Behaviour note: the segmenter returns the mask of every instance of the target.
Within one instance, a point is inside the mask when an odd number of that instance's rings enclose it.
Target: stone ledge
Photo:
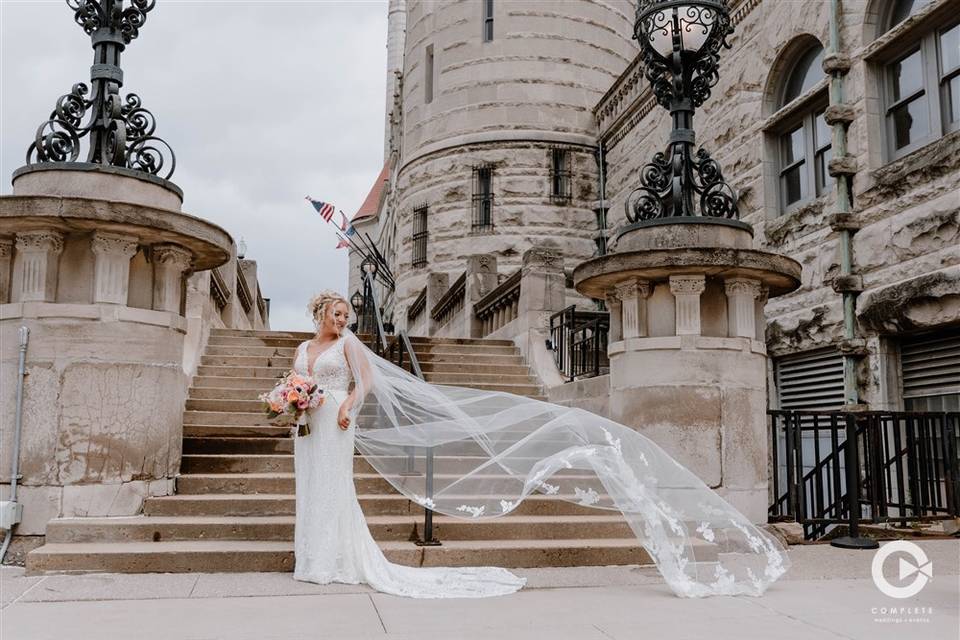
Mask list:
[[[832,52],[824,55],[822,62],[822,68],[825,74],[829,75],[834,73],[841,74],[847,74],[852,66],[852,62],[850,56],[845,54]]]
[[[168,243],[182,246],[194,255],[193,270],[200,271],[215,267],[229,261],[234,241],[225,230],[203,219],[172,210],[115,201],[73,197],[0,195],[0,221],[6,235],[41,230],[54,230],[66,233],[91,233],[97,231],[136,236],[140,245],[164,244]]]
[[[856,157],[851,155],[833,157],[828,164],[828,174],[835,178],[842,176],[851,176],[856,174],[858,170],[857,161]]]
[[[623,353],[643,351],[671,350],[675,351],[688,350],[703,350],[716,351],[720,350],[752,353],[766,355],[766,347],[763,342],[747,338],[738,337],[690,336],[659,336],[653,337],[628,338],[617,342],[611,342],[608,346],[608,356],[612,357]]]
[[[122,322],[155,326],[168,328],[181,333],[186,333],[188,324],[187,319],[175,313],[107,304],[65,304],[38,302],[19,302],[0,305],[0,321],[23,319],[45,319],[96,320],[107,322]]]

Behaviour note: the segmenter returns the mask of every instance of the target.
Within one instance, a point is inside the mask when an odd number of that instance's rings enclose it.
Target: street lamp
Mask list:
[[[672,127],[666,152],[658,152],[641,170],[641,185],[627,197],[626,217],[632,223],[644,225],[691,221],[719,221],[736,226],[747,226],[738,221],[737,194],[724,180],[719,164],[702,147],[694,153],[695,135],[692,122],[695,109],[703,104],[720,77],[717,72],[720,48],[730,48],[727,38],[734,32],[727,0],[638,0],[634,36],[640,42],[642,62],[657,102],[671,113]]]
[[[359,291],[355,291],[350,300],[355,313],[359,316],[361,310],[363,305],[363,296]]]
[[[378,269],[377,263],[373,259],[369,257],[365,257],[360,266],[362,272],[372,278],[376,276]]]

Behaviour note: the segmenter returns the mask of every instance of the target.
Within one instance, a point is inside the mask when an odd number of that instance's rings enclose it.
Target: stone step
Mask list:
[[[291,488],[290,492],[249,494],[213,493],[194,495],[186,494],[158,497],[148,497],[144,503],[144,514],[151,516],[258,516],[291,515],[295,514],[295,498]],[[575,496],[545,495],[535,494],[527,497],[510,515],[567,516],[612,513],[576,504]],[[422,506],[397,493],[385,494],[357,494],[363,512],[368,515],[414,515],[420,517],[424,514]]]
[[[46,544],[27,555],[27,574],[38,575],[49,572],[172,573],[195,572],[292,572],[294,561],[292,543],[284,541],[212,541]],[[411,566],[498,566],[515,568],[528,567],[613,565],[618,564],[650,564],[650,558],[634,538],[594,539],[460,541],[452,540],[435,547],[418,547],[413,542],[385,541],[378,543],[390,561]]]
[[[52,520],[46,527],[46,543],[143,542],[206,540],[294,540],[295,515],[273,515],[269,516],[137,516],[125,518],[73,518]],[[631,528],[620,515],[528,516],[513,514],[489,520],[476,521],[437,515],[434,519],[435,534],[439,540],[510,540],[533,539],[551,540],[579,538],[625,538],[631,535]],[[366,522],[375,540],[405,541],[417,536],[423,525],[422,517],[413,515],[366,515]]]
[[[183,437],[243,437],[266,438],[278,438],[285,439],[290,437],[291,431],[290,427],[273,426],[214,425],[184,425],[183,430]]]
[[[311,339],[316,335],[312,332],[283,331],[265,330],[248,330],[234,329],[216,328],[210,330],[210,337],[283,337],[297,339],[302,341]]]
[[[203,356],[218,357],[239,357],[243,356],[254,357],[287,357],[292,361],[296,352],[296,346],[284,347],[256,346],[247,346],[239,345],[237,346],[208,346],[204,351]]]
[[[263,384],[263,388],[246,388],[216,387],[192,387],[189,392],[188,400],[250,400],[257,399],[260,394],[271,389],[274,383]]]
[[[455,353],[442,353],[416,352],[419,364],[431,363],[479,365],[527,365],[521,355],[513,355],[478,353],[477,354]]]
[[[243,466],[258,466],[264,458],[281,457],[292,458],[294,447],[294,438],[200,438],[184,437],[181,473],[232,473],[237,460],[244,460]],[[440,474],[457,472],[465,473],[487,462],[488,456],[437,456],[434,460],[434,471]],[[377,473],[370,463],[362,456],[356,454],[353,458],[353,472],[358,473]],[[425,460],[420,449],[412,460],[413,469],[422,472],[425,468]],[[405,457],[391,457],[397,469],[409,462]],[[265,468],[249,470],[257,473],[288,470]],[[281,463],[271,461],[265,465],[271,467]],[[537,461],[527,458],[527,463],[531,465]],[[283,462],[284,467],[290,463]]]
[[[459,373],[428,371],[424,371],[424,376],[427,381],[433,384],[460,386],[471,388],[477,388],[490,385],[528,385],[539,386],[537,379],[531,376],[529,371],[518,374],[496,373],[476,373],[465,366],[463,371]]]
[[[215,494],[272,494],[293,493],[295,487],[292,456],[287,461],[275,460],[267,460],[261,463],[263,467],[275,464],[291,471],[265,471],[259,472],[249,471],[186,473],[175,479],[177,494],[186,495]],[[376,473],[354,473],[354,482],[357,493],[390,494],[397,491],[384,477]],[[438,474],[434,476],[438,489],[459,476],[455,474]],[[562,475],[564,479],[575,479],[592,480],[594,476],[569,472]],[[409,479],[410,487],[422,482],[420,475]],[[235,467],[250,468],[256,464],[237,462]],[[476,474],[475,478],[500,477],[493,474]],[[283,458],[283,456],[264,456],[268,458]],[[231,463],[221,462],[216,464],[226,466]],[[239,456],[237,460],[250,460]]]
[[[243,353],[239,353],[235,355],[208,355],[206,354],[201,357],[201,365],[206,366],[263,367],[269,367],[287,370],[292,369],[294,362],[293,354],[288,356],[272,355],[266,356]]]

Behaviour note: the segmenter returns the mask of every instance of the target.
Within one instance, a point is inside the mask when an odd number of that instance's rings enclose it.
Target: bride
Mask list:
[[[629,428],[589,412],[505,393],[431,385],[375,355],[345,328],[349,317],[348,302],[337,292],[325,291],[313,298],[308,307],[317,329],[316,337],[297,346],[294,370],[314,377],[325,393],[325,403],[309,412],[310,435],[295,438],[296,511],[294,579],[319,583],[365,583],[381,592],[417,598],[482,597],[513,593],[526,582],[503,568],[413,568],[389,562],[371,536],[358,502],[353,481],[354,449],[403,495],[438,514],[477,519],[506,516],[534,491],[589,507],[620,511],[677,596],[760,595],[790,566],[784,549],[649,439]],[[422,474],[432,458],[457,462],[456,473]]]

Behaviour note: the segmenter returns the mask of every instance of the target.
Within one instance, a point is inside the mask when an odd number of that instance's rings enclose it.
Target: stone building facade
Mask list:
[[[771,407],[833,408],[851,401],[843,381],[843,357],[854,363],[856,402],[878,409],[960,410],[960,18],[960,0],[847,0],[835,4],[818,0],[732,0],[731,9],[736,30],[721,58],[719,82],[695,118],[698,144],[710,150],[739,194],[741,218],[752,225],[754,247],[790,256],[803,264],[801,288],[766,305]],[[430,279],[452,286],[473,254],[495,255],[501,281],[512,273],[525,249],[545,242],[559,251],[570,268],[598,252],[598,210],[604,204],[611,250],[616,251],[617,228],[625,224],[624,203],[645,163],[666,144],[670,115],[656,104],[632,43],[633,2],[477,2],[406,2],[403,64],[390,121],[389,176],[379,212],[366,220],[400,277],[392,307],[399,327]],[[472,231],[477,167],[492,167],[493,234]],[[552,147],[570,149],[571,199],[561,206],[551,199]],[[850,180],[853,198],[847,214],[837,205],[836,175]],[[416,255],[417,215],[426,220],[426,239]],[[830,130],[836,122],[848,128],[844,137]],[[492,7],[492,40],[484,29]],[[842,275],[844,255],[850,256],[849,275]],[[844,310],[844,291],[853,304]],[[443,291],[426,302],[429,309]]]

